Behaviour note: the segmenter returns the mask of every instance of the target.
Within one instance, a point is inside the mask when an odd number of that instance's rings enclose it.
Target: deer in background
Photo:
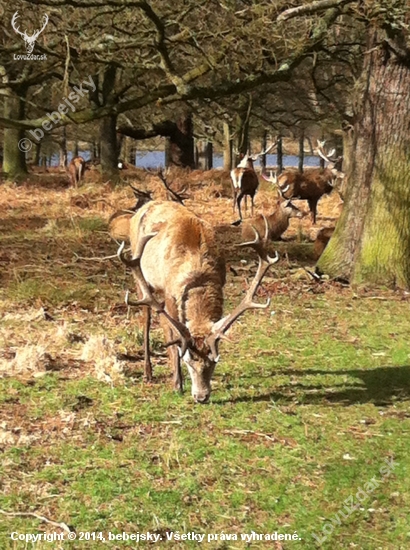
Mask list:
[[[145,357],[144,370],[146,380],[152,379],[149,345],[149,333],[152,309],[160,313],[164,321],[167,344],[174,373],[174,389],[182,391],[183,383],[181,359],[186,363],[192,382],[192,395],[196,403],[207,403],[211,393],[211,379],[216,365],[219,359],[218,344],[223,335],[246,310],[254,308],[267,308],[270,300],[265,304],[254,303],[253,299],[268,268],[278,260],[278,255],[272,259],[265,253],[266,233],[264,241],[255,230],[255,239],[242,245],[254,247],[259,257],[259,264],[254,279],[240,304],[227,316],[223,317],[223,287],[225,283],[225,265],[218,252],[213,228],[185,207],[175,202],[153,201],[143,206],[131,219],[130,232],[132,259],[126,259],[123,252],[124,243],[119,247],[118,256],[131,269],[141,297],[137,302],[126,299],[128,305],[145,306],[144,346]]]
[[[151,192],[143,192],[130,184],[137,202],[134,206],[129,209],[116,211],[108,220],[108,231],[113,240],[129,242],[130,238],[130,221],[134,214],[145,204],[153,200]],[[174,201],[183,205],[185,200],[189,198],[184,189],[178,192],[174,191],[169,184],[162,169],[154,171],[147,170],[147,173],[157,176],[161,181],[166,189],[168,200]]]
[[[72,159],[69,165],[68,170],[69,177],[70,181],[73,186],[78,187],[78,186],[82,179],[86,168],[86,164],[85,160],[81,156],[77,156]]]
[[[313,224],[316,224],[317,208],[318,202],[323,195],[331,193],[335,187],[338,179],[344,178],[344,174],[340,170],[342,161],[342,157],[338,157],[337,159],[331,158],[336,150],[332,149],[327,155],[323,149],[325,142],[318,141],[317,153],[328,163],[324,169],[318,168],[307,170],[303,173],[293,170],[288,170],[279,175],[275,174],[268,177],[264,174],[261,175],[268,181],[277,185],[279,191],[284,198],[289,199],[296,198],[308,201],[309,208],[311,212]]]
[[[254,162],[260,157],[264,155],[272,149],[277,143],[273,143],[269,148],[255,155],[251,156],[248,151],[239,164],[230,173],[232,182],[233,194],[233,212],[235,212],[235,206],[237,206],[240,219],[233,225],[238,225],[242,222],[241,203],[242,200],[245,196],[245,215],[247,208],[247,196],[251,196],[251,217],[254,213],[254,197],[258,188],[259,184],[258,176],[254,168]]]
[[[280,198],[275,203],[273,212],[267,216],[260,215],[245,222],[242,229],[242,237],[245,241],[251,239],[255,230],[260,234],[264,233],[266,221],[268,228],[268,239],[273,241],[280,240],[281,236],[289,227],[290,218],[302,218],[307,214],[298,208],[289,200]]]

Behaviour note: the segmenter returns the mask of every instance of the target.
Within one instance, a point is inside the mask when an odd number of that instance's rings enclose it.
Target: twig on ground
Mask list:
[[[249,430],[224,430],[224,433],[229,434],[234,434],[245,435],[249,434],[259,436],[259,437],[263,437],[271,441],[277,441],[276,438],[264,433],[257,432]]]
[[[60,527],[65,531],[69,533],[74,532],[68,525],[63,522],[56,522],[38,514],[31,512],[7,512],[1,509],[0,508],[0,513],[7,516],[12,517],[33,517],[42,521],[50,524],[56,527]]]

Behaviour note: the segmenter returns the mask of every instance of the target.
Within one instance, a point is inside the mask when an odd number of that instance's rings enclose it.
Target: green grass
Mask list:
[[[320,288],[300,280],[273,295],[270,312],[247,313],[230,333],[231,342],[221,342],[222,359],[215,372],[212,401],[208,406],[195,406],[191,399],[189,379],[183,397],[171,391],[168,366],[163,356],[162,335],[156,325],[153,335],[156,379],[151,385],[142,382],[142,362],[128,364],[130,373],[117,384],[97,380],[90,365],[79,359],[84,342],[91,334],[106,335],[118,351],[135,353],[142,347],[141,329],[136,312],[129,317],[122,303],[123,291],[131,281],[118,264],[73,260],[73,250],[80,256],[110,255],[113,248],[99,231],[102,226],[92,218],[79,224],[88,241],[87,248],[68,222],[50,250],[40,229],[25,241],[17,232],[4,240],[21,246],[18,262],[7,271],[1,297],[3,357],[27,343],[44,346],[58,364],[55,370],[21,375],[0,371],[0,508],[10,513],[31,511],[71,526],[79,532],[154,533],[163,536],[162,546],[172,548],[198,548],[197,541],[166,542],[166,533],[237,534],[240,540],[206,540],[201,546],[212,549],[273,548],[393,550],[410,548],[410,531],[407,518],[410,505],[410,484],[408,472],[410,449],[410,319],[406,295],[384,292],[355,295],[352,291],[327,284]],[[51,532],[57,529],[32,517],[0,515],[0,549],[33,547],[10,539],[10,532],[33,533]],[[145,542],[78,541],[61,543],[61,548],[120,548],[153,547]],[[238,534],[255,533],[297,533],[302,540],[246,543]],[[237,302],[241,278],[229,278],[227,311]],[[357,505],[356,493],[364,500],[349,516],[344,508],[351,496]],[[395,466],[390,476],[379,473],[386,460],[394,460]],[[26,265],[47,267],[42,279]],[[39,307],[46,307],[51,319],[34,316]],[[57,548],[57,543],[38,542],[35,549]],[[374,477],[378,487],[360,494]],[[288,279],[285,263],[279,269],[286,283]],[[60,340],[56,336],[63,325],[64,333]],[[324,541],[324,528],[331,533]]]

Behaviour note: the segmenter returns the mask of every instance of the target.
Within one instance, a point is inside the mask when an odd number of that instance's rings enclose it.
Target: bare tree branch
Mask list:
[[[298,16],[307,15],[321,11],[337,7],[341,7],[346,4],[351,3],[357,0],[319,0],[309,4],[305,4],[292,8],[287,9],[278,16],[277,21],[285,21]]]

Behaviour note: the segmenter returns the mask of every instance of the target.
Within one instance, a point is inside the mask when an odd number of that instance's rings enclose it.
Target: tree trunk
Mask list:
[[[100,123],[101,157],[102,176],[105,181],[109,180],[115,182],[119,179],[118,166],[118,153],[116,127],[116,116],[110,116],[101,119]]]
[[[168,165],[172,166],[176,166],[184,168],[195,168],[194,147],[193,126],[192,115],[188,114],[180,117],[176,122],[174,130],[170,134],[168,141]]]
[[[236,126],[235,133],[237,137],[237,152],[241,156],[245,156],[249,149],[249,140],[250,118],[251,114],[252,102],[251,96],[248,96],[242,103],[236,117]],[[239,157],[235,159],[235,164],[238,164],[241,159]]]
[[[283,170],[283,147],[282,136],[280,135],[278,136],[277,153],[277,169],[280,174]]]
[[[223,156],[223,169],[229,172],[232,168],[232,141],[231,137],[229,124],[227,122],[223,122],[224,149]]]
[[[319,270],[330,275],[348,280],[354,284],[379,284],[405,288],[410,288],[410,64],[408,59],[400,60],[392,52],[380,47],[382,37],[378,31],[372,30],[369,35],[368,47],[355,106],[355,122],[353,130],[345,139],[351,140],[347,148],[351,155],[348,165],[346,197],[344,209],[333,236],[318,263]]]
[[[35,150],[34,152],[33,163],[36,166],[40,166],[40,162],[41,158],[40,159],[41,151],[41,141],[39,142],[34,144]]]
[[[64,125],[62,132],[62,136],[60,144],[60,155],[59,164],[60,168],[66,168],[67,166],[67,145],[66,132],[66,128]]]
[[[303,173],[304,159],[304,132],[302,131],[299,137],[299,152],[298,169],[300,173]]]
[[[261,154],[260,160],[261,168],[263,174],[266,170],[267,159],[267,155],[266,153],[262,155]],[[262,151],[266,151],[267,147],[268,130],[267,132],[266,128],[263,133],[262,144]]]
[[[27,170],[25,152],[30,150],[32,144],[29,139],[22,141],[24,137],[24,130],[18,129],[4,128],[4,147],[3,170],[6,174],[7,179],[14,180],[23,178],[27,174]],[[4,117],[19,120],[24,119],[25,108],[24,99],[25,93],[22,89],[18,93],[14,93],[10,88],[6,88],[4,96]]]
[[[207,141],[206,146],[206,152],[205,150],[206,156],[206,169],[210,171],[213,167],[213,142],[211,141]]]

